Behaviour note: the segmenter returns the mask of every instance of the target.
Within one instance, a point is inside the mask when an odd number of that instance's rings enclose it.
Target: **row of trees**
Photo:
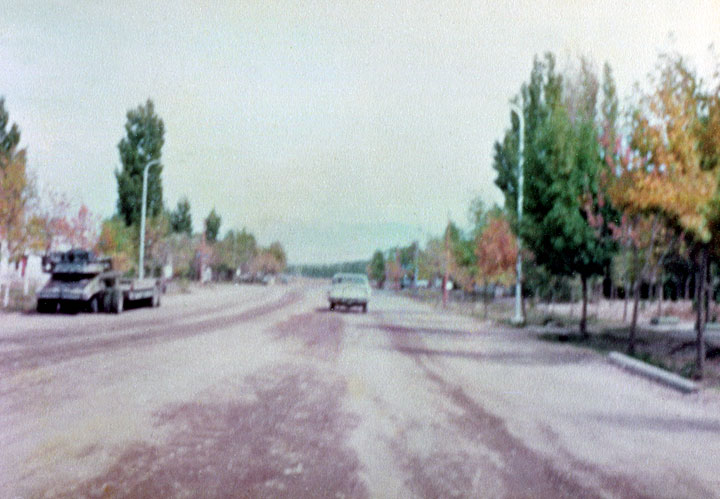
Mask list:
[[[132,272],[138,245],[143,168],[151,162],[148,172],[146,258],[151,272],[158,272],[161,266],[171,264],[177,274],[189,277],[199,277],[204,268],[210,267],[215,278],[232,279],[237,273],[272,274],[281,272],[286,264],[285,250],[278,241],[267,247],[259,247],[254,235],[244,228],[240,230],[231,229],[220,239],[222,218],[213,208],[205,219],[202,232],[194,235],[190,202],[187,197],[182,197],[174,210],[167,210],[163,203],[161,150],[164,143],[164,123],[155,113],[152,101],[148,100],[145,104],[127,113],[126,134],[118,145],[122,169],[115,172],[118,186],[117,215],[103,222],[98,248],[101,252],[115,256],[117,268]]]
[[[465,231],[453,222],[449,222],[442,236],[430,238],[423,249],[415,242],[408,246],[376,251],[367,267],[368,276],[382,287],[386,282],[397,288],[413,280],[441,281],[441,289],[447,291],[449,281],[465,291],[481,292],[487,301],[490,289],[495,285],[508,285],[514,282],[517,251],[517,243],[506,214],[500,207],[494,206],[488,210],[479,198],[474,200],[469,210],[470,228]]]
[[[504,194],[505,207],[485,210],[480,199],[471,205],[471,229],[464,231],[450,222],[442,237],[430,239],[423,250],[414,245],[375,253],[367,270],[373,280],[399,283],[404,276],[451,279],[467,291],[495,282],[508,284],[515,280],[516,237],[522,241],[524,258],[529,264],[523,278],[524,293],[551,295],[565,291],[571,279],[579,278],[582,300],[580,334],[587,337],[588,283],[602,279],[607,295],[621,294],[633,300],[628,349],[633,354],[641,289],[655,287],[661,297],[664,283],[672,281],[677,295],[695,297],[697,342],[696,374],[702,378],[705,356],[704,330],[713,288],[710,262],[720,257],[718,241],[720,224],[720,77],[705,83],[681,55],[661,54],[644,90],[636,84],[634,98],[621,108],[610,65],[604,65],[601,76],[586,58],[560,72],[552,53],[535,59],[530,76],[515,100],[523,115],[523,164],[524,176],[522,218],[518,217],[520,122],[514,112],[502,140],[495,143],[493,165],[497,175],[496,184]]]
[[[163,203],[161,158],[165,130],[163,121],[156,114],[151,100],[127,113],[126,133],[118,145],[122,168],[115,171],[118,191],[117,213],[102,222],[83,205],[76,210],[66,196],[50,190],[38,195],[35,181],[26,169],[26,150],[19,148],[20,130],[16,123],[10,126],[9,113],[5,110],[4,99],[0,99],[0,241],[3,245],[2,253],[11,261],[16,261],[29,252],[46,252],[65,247],[96,248],[99,252],[113,257],[116,268],[133,274],[137,269],[143,170],[148,163],[153,162],[148,171],[146,258],[151,273],[159,273],[162,266],[172,264],[176,274],[192,277],[198,276],[202,268],[209,266],[217,277],[231,278],[238,271],[262,274],[282,272],[287,262],[283,246],[277,242],[261,248],[252,234],[246,230],[230,230],[220,239],[221,218],[214,208],[204,221],[204,231],[194,235],[190,203],[186,196],[181,198],[174,210],[167,210]]]
[[[606,64],[601,78],[586,59],[562,73],[556,69],[555,58],[550,54],[535,60],[529,82],[523,85],[516,101],[522,108],[525,127],[523,139],[524,199],[522,220],[517,217],[519,122],[515,115],[502,141],[495,143],[494,167],[498,175],[496,182],[505,195],[505,208],[513,228],[536,260],[551,276],[579,276],[582,284],[583,305],[580,333],[587,336],[586,320],[588,280],[594,276],[618,277],[634,300],[629,349],[633,353],[641,283],[655,282],[669,260],[684,260],[695,273],[697,312],[697,374],[702,376],[705,355],[704,324],[708,318],[709,260],[718,256],[716,242],[720,211],[717,183],[720,179],[720,83],[705,84],[681,56],[662,54],[644,92],[636,85],[636,98],[621,111],[610,66]]]

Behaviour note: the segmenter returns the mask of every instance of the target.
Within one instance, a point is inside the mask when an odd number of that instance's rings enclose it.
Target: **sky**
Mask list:
[[[29,164],[42,187],[62,191],[103,218],[114,214],[118,187],[113,173],[120,165],[117,143],[123,138],[127,111],[152,99],[167,131],[162,152],[164,200],[171,209],[183,195],[190,200],[194,225],[198,232],[212,207],[222,216],[221,230],[246,227],[264,244],[280,239],[291,263],[325,263],[369,258],[375,249],[407,244],[441,233],[449,217],[465,226],[471,200],[479,196],[488,204],[503,202],[492,167],[492,147],[509,125],[509,102],[529,76],[534,56],[553,51],[561,64],[584,54],[600,68],[606,60],[613,68],[621,97],[631,97],[635,81],[644,82],[660,51],[671,49],[687,56],[701,74],[711,74],[710,44],[720,48],[720,1],[453,1],[241,1],[0,1],[0,91],[12,121],[20,126]]]

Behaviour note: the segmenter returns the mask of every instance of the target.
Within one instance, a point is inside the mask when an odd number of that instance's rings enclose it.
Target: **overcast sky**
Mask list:
[[[117,144],[123,136],[127,110],[152,99],[166,126],[163,181],[165,203],[172,209],[182,195],[188,195],[197,231],[213,206],[222,217],[221,231],[246,226],[265,244],[276,238],[284,243],[291,262],[329,262],[369,257],[373,250],[441,233],[448,216],[465,225],[470,200],[480,194],[489,203],[503,201],[493,182],[492,147],[508,125],[508,102],[528,78],[534,55],[553,50],[561,62],[584,53],[600,67],[606,60],[613,66],[621,96],[629,96],[633,83],[652,69],[658,51],[671,47],[689,57],[701,71],[709,71],[708,45],[720,39],[720,1],[586,1],[468,2],[339,0],[300,2],[267,0],[214,2],[152,1],[0,1],[0,90],[12,121],[19,124],[31,167],[43,185],[52,185],[105,218],[115,211],[117,192],[113,170],[120,166]]]

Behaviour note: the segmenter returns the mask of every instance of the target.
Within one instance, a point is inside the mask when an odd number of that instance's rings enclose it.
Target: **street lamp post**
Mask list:
[[[143,280],[144,276],[144,261],[145,239],[145,223],[146,215],[147,193],[147,180],[149,167],[160,163],[159,159],[149,161],[145,166],[143,173],[143,184],[142,195],[141,216],[140,241],[139,261],[138,278]]]
[[[524,131],[524,121],[523,110],[517,104],[511,103],[512,110],[517,114],[519,121],[519,137],[518,178],[517,207],[517,222],[519,228],[522,218],[523,196],[523,153]],[[522,279],[522,271],[521,240],[518,233],[517,244],[516,277],[515,315],[512,322],[519,325],[524,323],[524,318],[522,312],[522,287],[521,283]]]

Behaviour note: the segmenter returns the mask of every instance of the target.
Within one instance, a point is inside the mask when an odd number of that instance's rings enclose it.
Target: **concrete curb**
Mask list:
[[[684,393],[691,393],[696,392],[700,389],[697,384],[693,382],[667,371],[648,364],[618,352],[611,352],[609,355],[610,362],[634,373],[639,374],[655,381],[659,382]]]

